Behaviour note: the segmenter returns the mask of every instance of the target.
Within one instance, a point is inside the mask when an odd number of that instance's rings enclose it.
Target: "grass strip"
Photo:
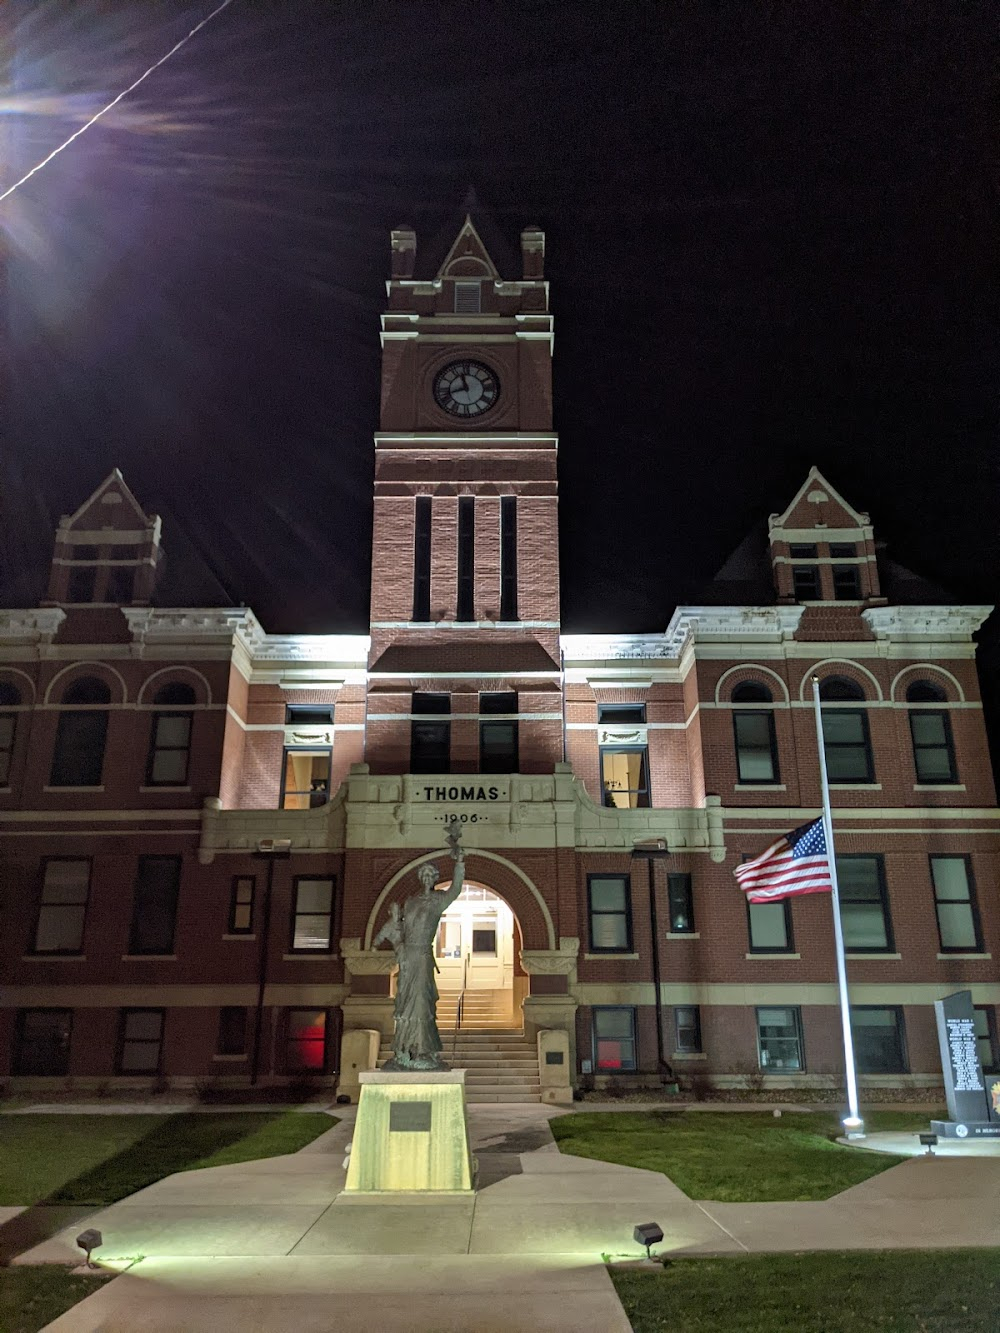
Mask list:
[[[37,1333],[71,1307],[91,1294],[110,1279],[106,1275],[74,1276],[65,1266],[47,1265],[0,1268],[0,1333]]]

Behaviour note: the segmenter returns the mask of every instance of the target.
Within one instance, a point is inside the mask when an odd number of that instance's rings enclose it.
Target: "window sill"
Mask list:
[[[937,784],[925,783],[914,783],[914,791],[933,791],[962,792],[966,791],[966,785],[959,783],[941,783]]]
[[[151,954],[127,954],[121,956],[121,961],[177,961],[177,954]]]
[[[240,940],[253,941],[257,939],[256,933],[225,933],[221,938],[224,940]]]
[[[830,785],[831,790],[842,791],[882,791],[882,783],[847,783],[831,782]]]
[[[613,952],[584,953],[584,961],[618,960],[631,961],[635,961],[639,960],[640,955],[637,953]]]
[[[340,956],[332,951],[317,951],[286,953],[282,955],[283,961],[305,961],[314,960],[327,961],[338,960]]]
[[[890,953],[875,951],[868,952],[846,952],[844,958],[854,960],[881,961],[900,961],[902,956],[898,953]]]
[[[193,790],[190,786],[186,786],[167,784],[160,785],[140,786],[139,792],[145,794],[153,794],[161,792],[166,793],[189,793]]]
[[[794,952],[789,952],[776,950],[771,952],[765,951],[747,952],[744,957],[748,960],[763,960],[767,961],[780,960],[800,960],[801,954]]]
[[[30,962],[87,962],[86,956],[81,954],[38,953],[34,954],[23,955],[21,961]]]
[[[740,783],[734,784],[733,790],[736,792],[765,792],[770,791],[779,792],[783,792],[787,790],[786,784],[780,784],[763,782],[761,783]]]
[[[991,960],[992,956],[990,952],[973,952],[938,952],[937,957],[938,961],[951,960]]]
[[[671,940],[693,940],[700,939],[700,932],[667,932],[665,938]]]
[[[75,785],[65,786],[51,786],[47,785],[42,788],[43,793],[103,793],[105,789],[104,785],[96,786]]]
[[[248,1058],[246,1054],[215,1054],[212,1058],[214,1062],[245,1062]]]
[[[671,1061],[676,1062],[705,1061],[708,1057],[706,1052],[674,1052],[671,1056]]]

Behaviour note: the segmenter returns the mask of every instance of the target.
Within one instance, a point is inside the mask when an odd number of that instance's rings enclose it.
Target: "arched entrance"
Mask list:
[[[442,918],[434,944],[439,995],[438,1020],[442,1032],[454,1029],[461,1005],[461,1030],[522,1027],[521,1003],[528,986],[520,962],[520,932],[513,911],[502,897],[480,882],[466,882],[458,899],[450,906]]]

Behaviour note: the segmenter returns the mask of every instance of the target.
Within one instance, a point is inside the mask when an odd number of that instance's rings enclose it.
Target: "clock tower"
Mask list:
[[[404,225],[393,231],[387,310],[382,319],[381,418],[376,436],[370,670],[366,757],[373,772],[491,772],[481,752],[482,717],[501,714],[519,725],[518,770],[547,771],[562,757],[559,715],[559,617],[556,436],[552,428],[551,369],[553,334],[544,269],[544,233],[534,226],[521,231],[521,256],[513,255],[487,213],[471,202],[439,247],[418,253],[416,233]],[[420,716],[437,718],[439,742],[436,755],[419,751]]]

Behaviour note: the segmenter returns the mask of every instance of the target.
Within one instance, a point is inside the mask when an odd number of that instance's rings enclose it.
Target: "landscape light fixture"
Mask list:
[[[863,1119],[857,1116],[848,1115],[847,1117],[843,1118],[842,1123],[848,1139],[857,1139],[866,1137],[865,1132]]]
[[[102,1233],[95,1229],[86,1229],[76,1239],[76,1245],[86,1253],[86,1267],[95,1268],[98,1266],[91,1260],[91,1252],[103,1244]]]
[[[938,1136],[935,1132],[919,1133],[919,1143],[927,1149],[926,1156],[934,1156],[933,1148],[938,1144]]]
[[[647,1260],[651,1260],[650,1247],[654,1244],[661,1242],[664,1237],[663,1229],[654,1222],[636,1225],[632,1238],[641,1245],[645,1246]]]

